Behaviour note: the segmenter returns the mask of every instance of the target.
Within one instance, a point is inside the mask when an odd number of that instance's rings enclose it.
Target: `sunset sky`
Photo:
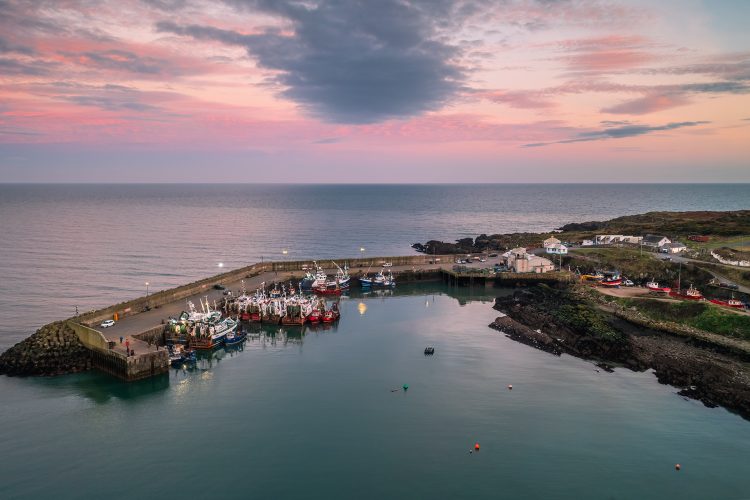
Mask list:
[[[750,182],[750,0],[523,0],[315,1],[228,0],[0,1],[0,182],[700,182]]]

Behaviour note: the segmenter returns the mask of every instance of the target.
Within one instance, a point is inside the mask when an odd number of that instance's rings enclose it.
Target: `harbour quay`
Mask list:
[[[423,255],[360,258],[313,261],[281,261],[257,263],[190,283],[89,312],[55,323],[54,330],[47,325],[28,338],[7,351],[0,358],[0,372],[16,375],[49,375],[93,368],[128,382],[166,375],[170,368],[170,353],[165,345],[165,333],[170,326],[170,318],[178,318],[196,303],[217,309],[227,296],[224,291],[253,291],[267,288],[274,284],[299,283],[313,271],[335,273],[339,262],[346,267],[354,284],[359,281],[363,287],[368,280],[370,270],[386,270],[395,282],[441,281],[456,286],[519,286],[541,282],[549,283],[570,281],[569,273],[551,272],[542,274],[528,273],[492,272],[493,261],[455,267],[455,255]],[[64,356],[51,359],[44,351],[47,341],[36,337],[45,336],[52,330],[58,335],[67,334],[66,349],[78,349],[76,369],[66,369]],[[230,321],[240,324],[240,313]],[[85,361],[81,361],[80,351],[87,353]]]

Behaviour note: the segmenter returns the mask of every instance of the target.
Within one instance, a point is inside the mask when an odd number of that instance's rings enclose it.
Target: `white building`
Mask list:
[[[660,250],[665,253],[678,253],[687,250],[687,246],[677,241],[668,243],[660,247]]]
[[[564,255],[568,253],[568,249],[564,244],[558,243],[560,244],[549,245],[551,246],[545,246],[545,250],[547,254],[558,255]]]
[[[616,244],[620,243],[639,244],[644,238],[640,236],[624,235],[596,235],[595,240],[595,244],[600,245]]]
[[[672,242],[670,239],[664,236],[658,235],[646,235],[642,240],[642,244],[645,246],[659,248]]]
[[[547,248],[554,245],[560,245],[562,241],[552,236],[549,238],[544,240],[543,243],[543,248]]]
[[[505,258],[507,267],[514,272],[521,273],[533,272],[536,273],[543,273],[554,270],[554,265],[549,259],[531,254],[527,253],[525,248],[519,247],[511,250],[502,256]]]
[[[586,239],[584,239],[581,244],[581,246],[592,246],[595,244],[594,240]]]

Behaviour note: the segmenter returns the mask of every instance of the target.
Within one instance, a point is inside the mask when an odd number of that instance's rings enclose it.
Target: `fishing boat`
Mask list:
[[[223,344],[228,333],[234,332],[238,325],[237,321],[230,318],[225,318],[217,323],[203,323],[196,325],[194,334],[191,338],[189,344],[191,348],[205,350],[213,349]]]
[[[339,286],[337,282],[334,282],[333,285],[327,284],[319,286],[313,288],[313,292],[318,295],[341,295],[342,291],[341,287]]]
[[[735,299],[733,295],[731,299],[725,300],[715,299],[711,299],[710,302],[717,305],[738,309],[744,309],[745,305],[741,300]]]
[[[174,346],[170,349],[169,358],[171,366],[176,367],[182,366],[184,364],[189,363],[193,363],[197,361],[197,359],[195,351],[185,349],[181,346],[177,345],[178,346]]]
[[[227,334],[224,342],[226,346],[231,346],[240,344],[247,338],[247,334],[244,330],[239,332],[235,330],[228,333]]]
[[[340,312],[338,306],[338,304],[334,302],[330,309],[326,310],[322,318],[323,323],[332,323],[340,319]]]
[[[300,287],[304,290],[311,290],[316,287],[323,285],[328,281],[328,277],[322,268],[314,261],[313,263],[316,270],[314,274],[308,271],[303,278],[300,283]]]
[[[608,287],[619,287],[622,283],[622,279],[618,271],[612,271],[603,273],[603,278],[597,283],[601,286]]]
[[[683,291],[680,289],[670,291],[669,294],[671,297],[683,299],[688,300],[697,300],[695,301],[703,300],[703,295],[698,289],[694,288],[691,283],[689,288]]]
[[[345,264],[343,269],[337,263],[332,261],[332,262],[337,268],[337,272],[335,278],[332,280],[326,281],[326,285],[330,286],[336,284],[343,289],[349,288],[350,280],[350,276],[348,272],[348,266]]]
[[[664,293],[668,294],[672,291],[670,287],[666,287],[660,286],[658,282],[652,281],[651,281],[646,284],[646,287],[649,291],[657,293]]]

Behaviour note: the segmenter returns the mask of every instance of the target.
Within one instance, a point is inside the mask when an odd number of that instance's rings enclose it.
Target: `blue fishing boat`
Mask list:
[[[231,346],[238,345],[244,341],[247,337],[247,334],[244,330],[239,332],[235,331],[228,332],[226,336],[224,342],[226,346]]]

